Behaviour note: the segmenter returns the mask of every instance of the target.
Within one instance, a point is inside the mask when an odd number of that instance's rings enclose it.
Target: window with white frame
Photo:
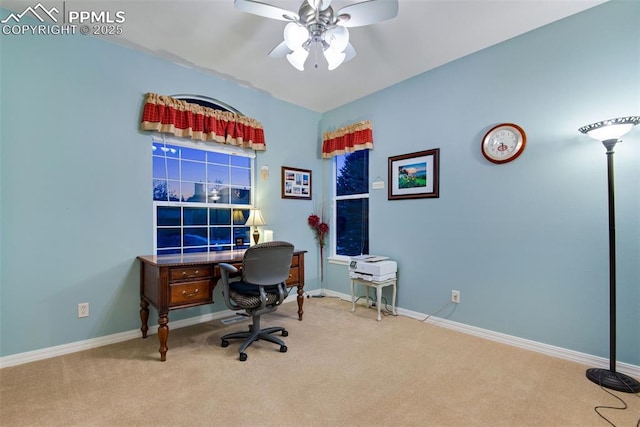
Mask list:
[[[351,256],[369,253],[369,195],[368,191],[369,159],[369,150],[361,150],[354,152],[336,156],[334,166],[335,175],[334,202],[334,222],[335,226],[334,255]]]
[[[211,143],[205,144],[179,140],[167,140],[154,138],[152,144],[153,173],[154,249],[156,254],[174,254],[217,251],[248,248],[249,243],[249,227],[245,226],[253,198],[255,151]]]

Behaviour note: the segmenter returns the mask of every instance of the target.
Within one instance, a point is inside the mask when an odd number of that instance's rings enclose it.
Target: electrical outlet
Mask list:
[[[78,318],[88,317],[89,315],[89,303],[82,303],[78,304]]]
[[[460,303],[460,291],[454,290],[452,290],[451,293],[451,302],[456,303]]]

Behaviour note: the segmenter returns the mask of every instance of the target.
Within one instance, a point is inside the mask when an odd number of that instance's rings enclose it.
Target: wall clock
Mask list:
[[[483,138],[481,144],[481,150],[483,155],[488,161],[498,164],[506,163],[514,160],[521,155],[525,148],[526,144],[526,135],[523,129],[518,125],[511,123],[502,123],[490,129]]]

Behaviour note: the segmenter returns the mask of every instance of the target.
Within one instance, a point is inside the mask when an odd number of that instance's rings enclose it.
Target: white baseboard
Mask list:
[[[586,365],[588,367],[602,368],[609,369],[609,359],[567,349],[509,335],[468,325],[437,317],[432,316],[423,322],[454,330],[460,332],[532,351]],[[640,378],[640,366],[622,362],[616,362],[616,369],[617,371],[636,378]],[[397,308],[397,314],[420,320],[426,318],[427,314],[412,311],[400,308]],[[323,289],[322,294],[328,296],[337,297],[347,301],[351,301],[351,295]]]
[[[578,363],[591,367],[608,368],[609,363],[608,359],[554,346],[468,325],[432,316],[424,322],[475,336]],[[86,340],[8,356],[0,358],[0,368],[8,367],[45,359],[107,345],[141,337],[140,329],[134,330]],[[181,320],[170,322],[171,329],[177,329],[227,317],[236,314],[230,310],[222,311]],[[616,367],[619,372],[638,378],[640,377],[640,366],[621,362],[617,362]],[[306,292],[310,296],[320,295],[339,298],[351,302],[351,295],[323,289]],[[397,307],[397,314],[420,320],[426,318],[426,314],[403,309]],[[296,301],[298,295],[291,295],[283,302],[288,303]],[[150,326],[148,334],[157,334],[158,325]]]
[[[42,360],[67,354],[99,347],[132,339],[141,338],[141,331],[138,329],[133,330],[101,337],[76,342],[17,354],[3,357],[0,358],[0,369],[7,367],[19,365],[35,361]],[[215,320],[221,319],[235,315],[236,311],[226,310],[222,311],[170,322],[170,328],[173,330]],[[158,325],[151,325],[148,330],[148,335],[152,335],[157,334]],[[295,302],[298,295],[290,296],[285,299],[284,303]]]

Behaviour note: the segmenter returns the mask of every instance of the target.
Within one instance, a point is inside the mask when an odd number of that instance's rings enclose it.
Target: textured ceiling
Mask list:
[[[394,19],[369,26],[350,28],[350,41],[358,53],[354,59],[329,72],[322,57],[318,58],[318,67],[314,68],[311,54],[304,71],[295,70],[286,59],[272,59],[267,56],[268,52],[282,41],[283,30],[286,23],[241,12],[233,7],[233,0],[169,1],[165,0],[111,1],[67,1],[63,3],[66,10],[123,10],[126,16],[121,37],[109,36],[105,39],[141,50],[174,62],[201,70],[267,93],[279,99],[319,112],[324,112],[456,59],[605,2],[600,0],[399,0],[399,15]],[[285,9],[297,11],[302,0],[261,0]],[[2,6],[19,12],[27,6],[33,6],[37,1],[3,1]],[[332,0],[334,10],[359,1]],[[46,6],[63,2],[40,1]]]

